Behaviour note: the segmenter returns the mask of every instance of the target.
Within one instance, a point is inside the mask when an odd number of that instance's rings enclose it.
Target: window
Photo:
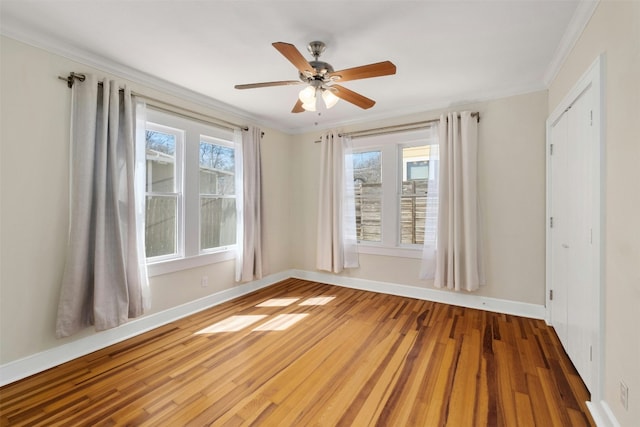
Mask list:
[[[429,172],[429,161],[430,145],[404,145],[399,147],[403,167],[400,196],[400,244],[423,244],[427,204],[427,192]]]
[[[200,145],[199,175],[200,207],[200,250],[204,251],[235,244],[236,240],[235,158],[235,152],[233,146],[229,141],[219,140],[202,135]]]
[[[158,260],[174,257],[178,255],[181,247],[179,226],[182,222],[182,158],[184,133],[180,130],[148,122],[146,129],[146,215],[145,246],[147,258],[154,258]]]
[[[360,138],[354,140],[353,168],[355,189],[356,225],[360,252],[413,257],[419,257],[424,240],[427,211],[427,198],[429,183],[436,172],[437,162],[432,157],[432,145],[437,142],[435,134],[431,129]]]
[[[233,140],[233,132],[150,109],[147,111],[146,136],[146,214],[145,245],[150,276],[232,258],[236,242],[236,150]]]
[[[358,241],[381,242],[381,234],[382,198],[381,150],[370,151],[354,152],[353,158],[354,191],[355,197],[356,219],[356,230]]]

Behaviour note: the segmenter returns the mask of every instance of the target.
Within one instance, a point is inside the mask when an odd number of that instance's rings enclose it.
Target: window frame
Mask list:
[[[200,255],[208,254],[230,250],[235,249],[238,237],[236,233],[236,244],[230,245],[226,245],[210,248],[202,249],[202,235],[201,231],[202,229],[201,212],[199,209],[198,232],[198,246]],[[236,164],[235,157],[236,156],[235,149],[235,145],[233,140],[228,140],[213,136],[201,134],[199,140],[198,149],[200,149],[200,144],[204,143],[226,147],[234,150],[234,161]],[[237,194],[238,190],[236,183],[237,183],[236,175],[236,168],[234,163],[234,192],[233,196],[218,194],[216,198],[233,198],[236,204],[238,200]],[[198,200],[199,206],[203,195],[200,190],[200,179],[198,179]],[[199,162],[198,164],[198,175],[200,171]],[[236,205],[236,215],[238,215],[238,210]],[[209,196],[212,194],[208,193],[204,196]]]
[[[149,123],[170,128],[178,129],[184,131],[182,182],[182,223],[180,227],[182,249],[179,256],[146,258],[149,277],[235,259],[237,244],[208,249],[204,251],[200,250],[200,200],[199,159],[200,143],[202,136],[227,143],[233,150],[237,149],[234,139],[234,131],[216,127],[195,119],[191,119],[147,106],[145,129]],[[236,198],[241,189],[235,188]]]
[[[362,137],[351,140],[354,153],[380,150],[382,154],[381,163],[382,198],[381,221],[381,242],[365,241],[358,241],[358,253],[421,259],[423,244],[401,244],[400,203],[402,190],[403,162],[401,151],[403,147],[427,145],[437,145],[438,141],[435,127],[431,126],[426,129],[415,130]]]
[[[148,191],[148,185],[145,185],[145,198],[150,196],[163,197],[171,196],[176,198],[175,239],[175,252],[171,254],[161,255],[153,257],[147,257],[147,263],[155,263],[182,258],[184,255],[184,196],[183,191],[184,187],[183,183],[184,179],[184,158],[185,136],[184,130],[150,121],[147,121],[145,125],[145,131],[153,131],[174,136],[175,140],[174,169],[174,185],[173,192],[162,192]],[[145,165],[145,181],[148,176],[149,170]]]

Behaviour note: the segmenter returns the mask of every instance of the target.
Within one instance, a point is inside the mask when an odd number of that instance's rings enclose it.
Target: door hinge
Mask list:
[[[553,155],[553,150],[554,144],[550,144],[550,155]]]
[[[593,112],[594,111],[590,110],[590,126],[594,125],[593,124]]]
[[[593,349],[591,345],[590,347],[590,361],[593,361],[592,354],[593,352],[592,351]]]
[[[550,290],[549,293],[549,297],[550,301],[553,300],[553,290]]]
[[[549,225],[551,229],[552,227],[553,229],[553,222],[554,224],[553,219],[553,217],[550,217]]]

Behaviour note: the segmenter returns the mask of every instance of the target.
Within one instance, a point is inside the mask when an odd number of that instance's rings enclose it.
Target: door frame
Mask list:
[[[592,123],[595,139],[591,154],[593,173],[587,185],[598,190],[594,192],[593,202],[591,206],[593,222],[593,255],[595,261],[594,270],[596,289],[594,296],[594,312],[595,316],[593,329],[592,374],[593,383],[591,393],[591,402],[598,402],[603,399],[604,349],[605,338],[604,309],[605,294],[604,289],[604,206],[602,202],[605,200],[604,171],[605,150],[604,125],[604,74],[605,56],[601,53],[547,118],[546,125],[546,281],[545,293],[546,321],[551,326],[552,320],[550,293],[552,288],[551,263],[551,232],[550,228],[551,208],[551,131],[553,126],[585,90],[591,87],[594,101]]]

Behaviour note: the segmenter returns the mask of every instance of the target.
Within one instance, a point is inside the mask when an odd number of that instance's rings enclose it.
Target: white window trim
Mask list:
[[[213,248],[201,249],[201,234],[200,212],[198,209],[198,249],[200,255],[212,254],[224,251],[235,251],[236,245],[232,245]],[[205,142],[211,144],[228,147],[234,149],[235,147],[233,140],[219,138],[214,136],[201,134],[199,138],[198,149],[200,142]],[[198,203],[200,203],[201,195],[199,189],[200,182],[198,178]],[[237,194],[234,194],[233,198],[237,201]]]
[[[352,144],[354,153],[358,152],[378,150],[382,152],[382,191],[383,195],[381,203],[382,207],[382,242],[358,241],[358,253],[363,254],[368,254],[420,259],[422,255],[423,245],[419,244],[402,244],[399,239],[400,227],[399,221],[401,188],[400,175],[403,171],[402,159],[399,151],[403,147],[423,145],[432,145],[437,143],[436,136],[431,134],[431,130],[410,131],[374,136],[363,137],[352,140]],[[394,194],[393,203],[389,203],[390,197],[386,194]]]
[[[148,276],[152,277],[202,266],[231,260],[235,259],[236,244],[232,246],[217,248],[217,252],[211,252],[199,254],[191,257],[185,257],[178,259],[165,260],[147,264]]]
[[[230,245],[200,251],[200,211],[198,207],[200,202],[199,185],[199,146],[201,137],[206,136],[208,140],[213,140],[233,146],[233,132],[228,130],[208,125],[147,107],[147,123],[158,124],[183,130],[185,135],[183,143],[184,166],[182,174],[182,189],[183,219],[179,233],[182,240],[182,246],[178,249],[179,255],[147,258],[148,275],[151,277],[220,262],[235,259],[237,245]],[[196,166],[190,167],[186,166],[190,161]]]
[[[148,120],[144,129],[175,136],[174,171],[174,192],[157,192],[159,193],[145,191],[145,195],[158,196],[163,196],[172,195],[176,196],[176,252],[172,254],[163,255],[147,258],[147,263],[155,263],[184,258],[184,225],[185,221],[184,214],[184,195],[183,191],[184,187],[184,156],[186,143],[184,130],[179,128],[165,125]]]

